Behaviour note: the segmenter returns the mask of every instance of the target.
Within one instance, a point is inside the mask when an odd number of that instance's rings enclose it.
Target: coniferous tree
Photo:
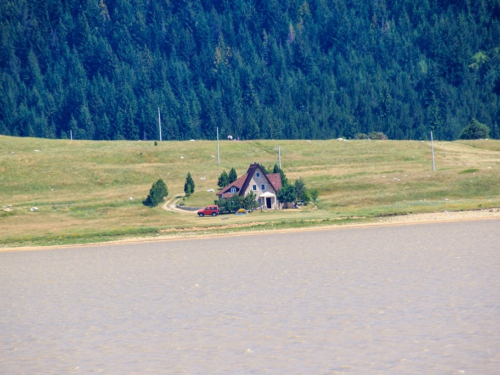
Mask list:
[[[497,41],[500,37],[500,14],[498,0],[480,1],[478,7],[465,2],[430,0],[417,2],[408,0],[372,2],[338,0],[334,2],[290,0],[285,4],[277,0],[225,2],[218,0],[159,2],[67,1],[18,0],[0,2],[0,133],[20,136],[65,137],[71,128],[76,137],[91,139],[144,139],[157,139],[156,111],[162,105],[163,139],[214,139],[216,130],[246,139],[265,138],[353,138],[360,133],[382,132],[390,139],[426,139],[431,130],[437,139],[456,140],[472,117],[489,126],[492,137],[500,137],[500,51]]]
[[[277,198],[280,203],[289,203],[293,202],[297,199],[294,186],[292,185],[287,185],[282,187],[279,191],[277,195]]]
[[[223,188],[229,185],[229,177],[226,171],[224,170],[221,174],[218,179],[218,183],[217,183],[220,188]]]
[[[191,196],[194,193],[195,189],[195,184],[190,173],[191,172],[188,172],[184,186],[184,192],[187,197]]]
[[[309,194],[309,192],[302,178],[298,178],[294,183],[294,187],[296,199],[301,201],[306,205],[310,202],[311,198]]]
[[[231,168],[231,169],[228,176],[228,183],[230,184],[237,180],[237,174],[234,168]]]
[[[288,180],[285,173],[284,172],[276,163],[273,168],[273,173],[279,173],[281,177],[282,186],[284,186],[288,185]]]
[[[151,188],[148,197],[142,203],[146,206],[154,207],[158,205],[167,195],[168,197],[168,189],[165,183],[162,179],[159,179],[158,181],[153,184]]]

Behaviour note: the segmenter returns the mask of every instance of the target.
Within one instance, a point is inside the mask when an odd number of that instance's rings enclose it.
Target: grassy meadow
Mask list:
[[[255,141],[220,141],[221,165],[217,164],[216,141],[163,142],[154,147],[154,141],[80,141],[6,137],[0,136],[0,230],[0,247],[68,244],[98,242],[134,237],[153,237],[180,234],[184,235],[326,225],[356,221],[369,221],[384,215],[461,210],[500,207],[500,141],[490,140],[446,142],[434,142],[436,171],[432,171],[430,142],[412,141],[265,140]],[[224,215],[213,218],[199,218],[194,214],[185,214],[147,207],[142,204],[153,182],[160,178],[166,182],[169,192],[167,200],[182,195],[186,172],[191,172],[196,185],[196,194],[182,202],[187,206],[203,206],[214,202],[215,194],[206,191],[217,188],[217,179],[221,172],[234,166],[239,176],[245,173],[250,163],[257,162],[271,168],[278,161],[277,146],[281,146],[282,167],[290,181],[302,177],[309,188],[319,189],[318,207],[309,206],[302,209],[256,212],[246,216]]]

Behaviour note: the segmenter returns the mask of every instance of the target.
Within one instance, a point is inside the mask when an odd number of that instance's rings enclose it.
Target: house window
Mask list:
[[[253,185],[252,188],[253,191],[256,191],[257,189],[257,185]]]
[[[259,178],[260,177],[260,173],[258,172],[256,172],[256,177]]]
[[[236,188],[234,187],[233,186],[230,190],[231,193],[235,193],[236,192]]]
[[[258,203],[261,204],[262,204],[262,199],[260,198],[258,198]]]
[[[261,187],[262,190],[266,190],[266,188],[265,184],[262,184]]]

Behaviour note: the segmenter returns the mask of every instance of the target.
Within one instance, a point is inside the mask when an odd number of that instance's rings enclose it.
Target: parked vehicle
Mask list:
[[[216,205],[210,205],[201,210],[197,211],[198,216],[201,217],[205,216],[206,215],[217,216],[219,213],[219,207]]]

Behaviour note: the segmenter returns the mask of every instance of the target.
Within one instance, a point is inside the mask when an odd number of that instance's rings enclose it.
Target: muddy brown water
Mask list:
[[[500,220],[482,221],[343,229],[90,247],[42,251],[0,252],[0,374],[405,374],[500,374]]]

